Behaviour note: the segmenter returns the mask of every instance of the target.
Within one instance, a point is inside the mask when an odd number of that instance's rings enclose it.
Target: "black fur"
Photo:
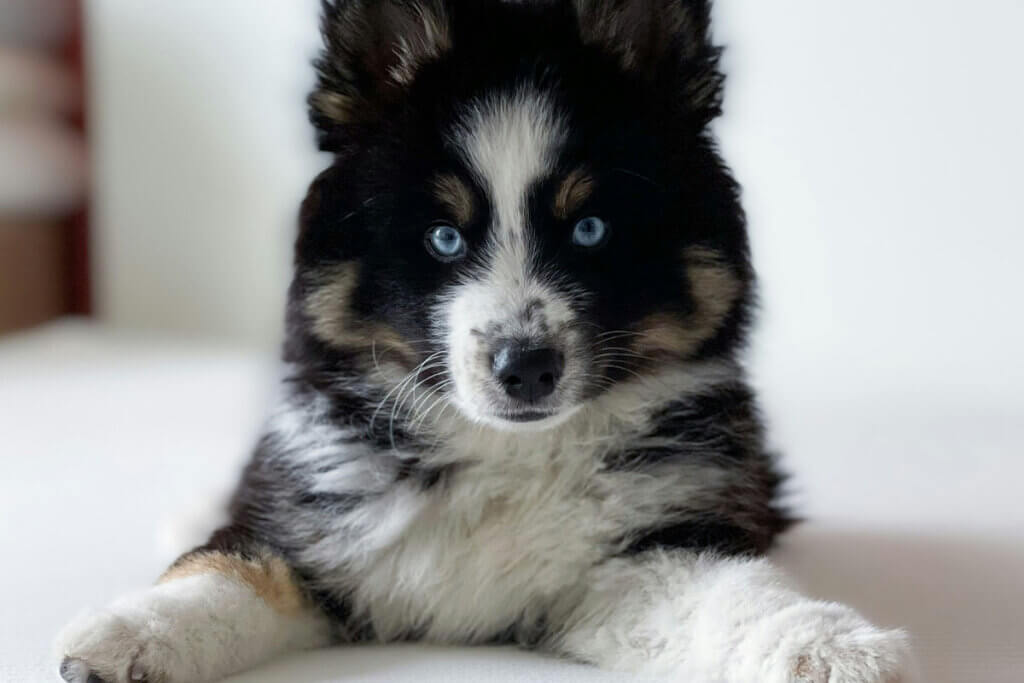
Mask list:
[[[445,447],[415,432],[408,414],[377,420],[389,387],[371,379],[378,349],[318,335],[308,302],[319,283],[337,267],[357,267],[354,286],[336,305],[352,323],[385,330],[414,349],[409,366],[445,349],[433,333],[430,302],[461,278],[471,277],[481,263],[442,264],[423,249],[423,230],[446,211],[428,189],[439,171],[459,177],[479,202],[471,225],[463,226],[471,251],[487,242],[493,215],[484,190],[442,132],[452,129],[473,99],[529,84],[549,95],[567,116],[569,139],[555,169],[530,190],[527,204],[539,260],[586,296],[576,311],[590,331],[631,330],[648,316],[662,313],[682,322],[702,305],[681,255],[694,246],[714,253],[737,286],[729,307],[699,344],[676,353],[624,356],[588,388],[590,400],[633,376],[713,361],[737,368],[753,307],[753,275],[738,187],[719,155],[706,126],[721,110],[720,50],[709,41],[709,2],[698,0],[545,0],[517,4],[487,0],[328,0],[324,2],[325,53],[317,62],[319,82],[309,102],[321,147],[335,156],[331,167],[316,179],[304,204],[295,253],[295,278],[290,291],[285,359],[293,370],[287,381],[294,406],[318,396],[328,399],[326,419],[346,432],[345,443],[402,458],[387,486],[415,483],[418,490],[444,496],[448,480],[460,476],[460,464],[427,465],[417,455]],[[631,529],[608,545],[626,556],[662,547],[712,551],[728,554],[761,554],[791,521],[777,501],[782,480],[769,453],[753,397],[737,369],[733,381],[663,404],[633,447],[604,455],[605,471],[627,473],[698,461],[728,474],[703,511],[667,508],[661,524]],[[298,469],[287,444],[271,433],[260,444],[232,505],[236,529],[273,547],[295,566],[327,611],[348,624],[352,639],[372,637],[374,628],[353,616],[347,592],[302,557],[303,549],[327,532],[308,526],[313,518],[326,524],[380,498],[381,490],[336,493],[311,491],[313,479],[349,462],[344,458]],[[561,176],[582,164],[594,175],[597,189],[580,213],[607,216],[615,230],[607,247],[585,255],[565,240],[576,217],[556,219],[549,210]],[[410,83],[388,80],[396,64],[395,45],[402,32],[422,30],[411,16],[420,10],[444,18],[449,33],[435,55],[427,45]],[[498,641],[538,628],[529,622],[492,635]],[[598,20],[610,15],[624,22],[618,31]],[[678,446],[645,446],[671,438]]]

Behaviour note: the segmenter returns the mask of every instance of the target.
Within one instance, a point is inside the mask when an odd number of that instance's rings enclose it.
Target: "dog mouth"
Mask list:
[[[557,411],[528,410],[523,411],[509,412],[497,415],[502,419],[515,423],[524,423],[539,422],[549,418],[555,417],[558,413]]]
[[[492,409],[483,417],[485,421],[501,430],[510,431],[541,431],[561,425],[571,418],[581,408],[583,404],[573,403],[568,405],[538,407],[534,406],[520,406],[516,407],[506,406],[500,409]]]

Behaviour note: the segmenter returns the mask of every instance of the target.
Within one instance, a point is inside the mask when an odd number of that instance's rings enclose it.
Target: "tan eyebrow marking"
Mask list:
[[[586,201],[592,193],[595,185],[595,180],[585,168],[579,167],[566,176],[555,195],[554,208],[554,215],[561,219],[566,219]]]
[[[453,216],[460,226],[465,226],[472,220],[474,212],[474,197],[472,192],[462,180],[453,174],[443,174],[436,177],[433,184],[434,193],[438,201],[450,209]]]

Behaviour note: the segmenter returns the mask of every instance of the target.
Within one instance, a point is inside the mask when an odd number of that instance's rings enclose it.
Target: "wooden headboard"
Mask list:
[[[0,213],[0,333],[32,326],[66,314],[88,315],[91,311],[88,216],[87,203],[83,200],[52,215],[36,210],[15,209]],[[69,2],[71,29],[58,45],[47,50],[47,59],[58,58],[79,85],[78,92],[84,92],[83,39],[80,2]],[[80,101],[65,115],[68,125],[85,136],[85,104]],[[23,46],[15,46],[15,50],[26,52]]]

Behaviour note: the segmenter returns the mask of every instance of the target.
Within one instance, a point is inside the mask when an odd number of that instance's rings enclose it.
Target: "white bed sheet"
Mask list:
[[[0,341],[0,592],[0,681],[57,681],[49,647],[57,628],[77,611],[149,582],[163,569],[168,548],[157,543],[161,525],[221,489],[244,458],[273,391],[273,359],[259,353],[189,342],[174,343],[130,336],[79,323],[63,324]],[[765,387],[777,442],[785,448],[799,508],[814,519],[787,536],[777,556],[814,595],[851,602],[880,623],[908,627],[914,638],[928,683],[1017,683],[1024,680],[1024,506],[1019,492],[1024,466],[1024,406],[1005,400],[932,393],[904,398],[892,391],[833,400],[806,377],[783,388]],[[407,647],[340,649],[299,655],[236,678],[237,683],[407,681],[596,681],[625,679],[585,667],[506,649]]]

